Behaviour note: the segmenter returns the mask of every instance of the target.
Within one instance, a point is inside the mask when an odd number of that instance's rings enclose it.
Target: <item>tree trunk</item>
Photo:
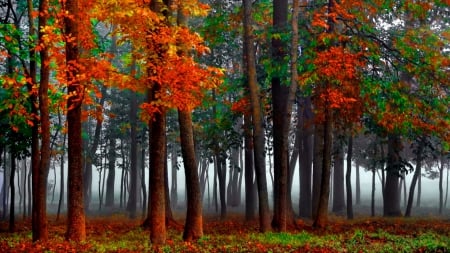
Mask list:
[[[65,158],[65,152],[62,152],[60,156],[60,194],[58,203],[58,207],[56,220],[58,221],[60,216],[61,210],[62,205],[63,205],[65,193],[65,184],[64,182],[65,178],[64,167],[65,161],[64,156]],[[62,146],[65,147],[66,145],[66,134],[63,134],[63,141]],[[61,118],[61,116],[62,115],[58,114],[58,117]]]
[[[322,170],[321,183],[318,206],[317,215],[314,221],[313,226],[322,228],[327,224],[328,216],[328,203],[329,197],[330,179],[331,157],[331,150],[333,141],[332,136],[332,123],[333,121],[331,108],[328,106],[326,106],[325,111],[325,119],[323,131],[323,143]]]
[[[48,65],[44,64],[40,68],[39,99],[40,127],[41,135],[41,142],[40,157],[33,161],[38,163],[37,167],[32,164],[33,196],[33,227],[33,241],[48,241],[48,232],[46,212],[46,204],[47,182],[48,173],[50,162],[50,127],[49,104],[48,92],[49,76],[50,70]],[[39,7],[39,11],[44,14],[39,17],[39,28],[47,25],[48,14],[46,14],[49,7],[49,2],[46,0],[41,0]],[[40,50],[40,58],[41,62],[48,62],[49,60],[48,49]],[[39,30],[38,35],[40,42],[45,35],[43,31]]]
[[[112,133],[110,133],[109,143],[108,168],[108,175],[106,185],[106,186],[105,207],[113,207],[114,205],[115,180],[115,176],[116,170],[115,172],[116,154],[117,156],[116,149],[116,140]]]
[[[225,219],[226,217],[227,212],[226,199],[226,163],[225,158],[222,157],[222,153],[221,155],[220,153],[216,155],[216,161],[218,180],[219,189],[220,207],[220,213],[221,219]]]
[[[346,178],[346,183],[347,211],[347,218],[349,219],[353,219],[353,199],[352,192],[351,175],[352,165],[353,145],[353,137],[351,134],[348,140],[347,163]]]
[[[67,75],[68,85],[68,92],[69,96],[67,104],[68,140],[68,219],[66,239],[77,242],[86,240],[85,219],[83,193],[82,149],[81,122],[81,97],[84,87],[76,78],[78,74],[77,66],[79,57],[78,48],[78,26],[79,0],[66,0],[66,12],[76,18],[65,17],[65,34],[70,38],[74,38],[73,42],[66,43],[66,61],[68,65]],[[80,94],[78,97],[71,94]]]
[[[356,190],[355,195],[356,193],[356,205],[360,205],[361,202],[359,201],[361,200],[360,197],[360,167],[358,162],[356,160],[355,164],[356,182],[355,181],[356,187],[355,185]]]
[[[253,131],[253,156],[255,169],[255,173],[258,191],[259,215],[259,221],[260,231],[263,232],[268,231],[270,227],[270,213],[268,197],[265,160],[265,140],[263,122],[262,109],[260,99],[260,92],[257,82],[255,52],[252,27],[252,1],[248,0],[243,0],[244,10],[244,45],[246,54],[244,56],[244,62],[246,62],[246,72],[248,79],[248,83],[250,94]]]
[[[11,233],[15,232],[15,185],[14,180],[16,169],[16,157],[14,153],[12,151],[11,156],[11,164],[10,183],[9,182],[10,190],[10,203],[9,222],[9,232]]]
[[[245,172],[245,217],[246,221],[250,221],[256,218],[256,214],[255,212],[257,203],[256,202],[256,195],[257,193],[255,188],[254,177],[254,165],[253,152],[252,137],[251,120],[251,116],[247,115],[244,115],[244,156],[245,164],[244,168]]]
[[[416,152],[416,166],[414,174],[411,183],[409,193],[408,200],[405,213],[405,217],[410,217],[411,215],[412,206],[414,198],[414,194],[415,188],[417,181],[421,174],[421,171],[423,156],[424,143],[420,139],[418,145]]]
[[[444,165],[444,156],[442,153],[440,160],[440,166],[438,166],[439,170],[439,215],[442,215],[443,213],[443,207],[444,209],[443,200],[443,183]]]
[[[292,103],[289,96],[289,87],[283,84],[285,76],[280,73],[274,72],[271,78],[272,95],[273,125],[274,169],[274,213],[272,223],[272,227],[278,231],[286,231],[288,222],[293,223],[293,221],[288,221],[288,196],[288,169],[289,171],[288,144],[289,127],[291,117]],[[288,11],[288,0],[275,0],[273,3],[273,28],[275,33],[281,34],[286,32]],[[272,63],[275,69],[287,64],[284,60],[286,53],[286,46],[280,37],[273,36],[272,39]]]
[[[390,134],[388,138],[388,148],[387,167],[385,187],[385,194],[383,199],[384,203],[384,211],[383,216],[401,216],[400,202],[399,181],[399,177],[400,169],[399,171],[400,162],[401,140],[399,135]]]
[[[171,187],[170,192],[171,200],[171,204],[173,208],[176,208],[178,204],[178,198],[177,185],[178,187],[177,180],[178,165],[177,156],[177,150],[175,144],[172,144],[171,155],[171,162],[172,160],[171,167]]]
[[[149,211],[150,231],[151,229],[150,239],[152,244],[159,245],[164,244],[166,239],[166,218],[165,175],[166,143],[166,113],[164,108],[160,108],[160,113],[154,113],[152,118],[149,123],[151,131],[149,138],[150,160],[150,196],[151,206]],[[155,83],[154,86],[156,86],[154,91],[149,93],[149,103],[155,99],[154,94],[160,89],[160,85]]]
[[[299,160],[300,194],[299,209],[299,213],[300,217],[311,218],[312,216],[312,197],[311,188],[312,184],[311,179],[312,170],[313,148],[313,141],[312,136],[313,132],[312,123],[313,114],[311,106],[311,100],[309,96],[299,100],[299,107],[301,108],[299,118],[301,119],[301,123],[299,131],[301,132],[301,136]]]
[[[192,125],[192,117],[190,112],[178,110],[178,114],[180,129],[180,136],[182,152],[186,178],[187,204],[187,210],[185,226],[183,236],[184,241],[194,241],[200,238],[203,234],[202,207],[198,174],[197,165],[195,158],[194,139]]]
[[[335,145],[335,151],[333,157],[334,161],[333,165],[333,203],[332,212],[336,214],[341,214],[345,209],[345,199],[344,176],[344,151],[343,144],[336,140]]]
[[[375,178],[376,171],[375,173],[376,169],[374,166],[372,169],[372,185],[371,190],[372,188],[371,197],[371,216],[374,217],[375,215],[375,182],[376,176]]]
[[[422,176],[420,175],[418,178],[418,187],[417,192],[416,207],[420,207],[421,201],[421,194],[422,182],[421,184],[422,180]]]
[[[131,141],[130,162],[130,189],[128,201],[127,205],[127,209],[129,213],[129,217],[132,219],[136,218],[137,200],[138,187],[137,182],[138,167],[137,166],[138,161],[137,146],[138,146],[137,141],[137,106],[138,108],[137,101],[137,96],[135,92],[132,92],[130,99],[130,111],[129,115],[130,123],[130,137]],[[133,65],[131,73],[135,72]]]
[[[318,212],[319,201],[320,197],[321,182],[322,176],[323,149],[324,141],[323,143],[324,137],[324,125],[321,123],[316,123],[314,130],[314,136],[313,159],[313,170],[312,203],[312,219],[315,220]]]

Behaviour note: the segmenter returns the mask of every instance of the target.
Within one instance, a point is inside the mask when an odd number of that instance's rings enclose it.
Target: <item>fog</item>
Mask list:
[[[422,176],[421,210],[419,215],[437,215],[439,203],[439,186],[438,179],[432,179]],[[372,185],[372,173],[360,167],[360,172],[361,206],[366,207],[355,210],[356,215],[369,215]],[[49,212],[55,212],[54,208],[57,204],[59,199],[60,179],[60,168],[52,166],[50,170],[48,179],[49,185],[56,183],[55,188],[55,196],[52,204],[52,189],[50,186],[48,194]],[[178,158],[178,163],[180,167],[177,172],[177,183],[178,187],[177,192],[178,200],[176,209],[183,210],[185,203],[185,183],[184,170],[182,166],[182,159]],[[214,205],[212,202],[214,167],[211,163],[208,170],[209,176],[209,187],[205,185],[205,190],[203,202],[205,212],[214,211]],[[99,198],[99,170],[93,165],[92,192],[92,209],[98,208]],[[299,204],[299,183],[298,166],[295,170],[292,191],[292,198],[294,211],[298,212]],[[382,205],[381,184],[379,176],[376,174],[376,206],[378,210],[376,215],[382,215]],[[115,185],[115,205],[118,209],[120,198],[120,182],[122,169],[116,166]],[[355,190],[356,175],[355,166],[352,169],[352,180],[353,202],[355,205]],[[267,179],[270,201],[272,201],[272,186],[271,173],[267,171]],[[241,190],[241,208],[245,203],[245,181],[243,178]],[[444,202],[446,195],[447,179],[449,171],[447,168],[444,172],[444,180],[443,184],[444,196]],[[19,192],[17,184],[18,180],[22,179],[22,175],[16,174],[15,178],[16,186],[16,202],[18,205],[19,196]],[[413,174],[409,172],[406,176],[407,193],[409,194],[409,189]],[[172,181],[171,169],[172,161],[168,159],[169,177],[169,188]],[[3,189],[4,175],[2,170],[0,174],[0,189]],[[148,192],[148,168],[146,168],[144,179]],[[443,210],[443,215],[450,216],[450,210],[448,206]],[[404,204],[404,196],[402,191],[401,204],[403,212],[405,210]],[[65,182],[67,187],[67,163],[65,169]],[[18,171],[22,171],[23,163],[19,163]],[[227,170],[227,186],[229,178],[229,170]],[[416,215],[415,210],[415,202],[414,202],[413,215]],[[417,199],[417,184],[416,186],[415,200]],[[332,197],[332,188],[330,194]],[[62,209],[65,210],[65,204]],[[142,206],[138,203],[138,207]],[[332,202],[330,202],[331,209]]]

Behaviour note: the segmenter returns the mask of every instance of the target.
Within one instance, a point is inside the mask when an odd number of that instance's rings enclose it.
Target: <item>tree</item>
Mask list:
[[[286,44],[282,39],[286,33],[288,8],[288,1],[283,0],[273,1],[273,24],[274,34],[272,37],[272,57],[273,71],[271,74],[273,126],[274,164],[274,216],[272,221],[272,225],[276,230],[285,231],[287,226],[293,224],[293,219],[292,210],[288,210],[288,174],[289,169],[288,146],[288,138],[291,115],[295,92],[297,87],[296,82],[292,82],[290,86],[286,84],[282,74],[286,72],[286,64],[283,59],[286,55]]]
[[[261,109],[260,94],[257,82],[255,59],[255,50],[252,35],[252,18],[252,10],[251,1],[247,0],[243,0],[244,10],[244,43],[245,57],[247,80],[250,94],[251,108],[251,120],[253,128],[253,138],[252,145],[256,179],[258,191],[259,215],[260,232],[264,232],[268,230],[270,225],[269,224],[270,214],[268,198],[264,149],[265,141]],[[246,168],[247,170],[252,168]]]
[[[65,34],[67,37],[66,47],[67,77],[68,91],[67,110],[68,134],[68,220],[66,236],[67,240],[80,241],[86,240],[85,218],[83,196],[82,150],[81,121],[81,117],[82,97],[84,89],[83,85],[77,77],[80,71],[79,66],[79,52],[78,43],[80,39],[79,34],[80,23],[79,23],[81,15],[79,7],[81,6],[79,0],[67,0],[65,4],[66,10],[68,14],[65,18]]]

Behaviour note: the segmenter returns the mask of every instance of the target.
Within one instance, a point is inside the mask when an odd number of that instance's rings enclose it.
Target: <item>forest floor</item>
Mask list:
[[[450,219],[441,217],[397,218],[366,217],[362,216],[350,221],[343,217],[331,216],[327,227],[322,229],[313,229],[311,220],[296,220],[296,226],[283,233],[270,232],[262,234],[258,232],[258,221],[245,222],[242,215],[235,213],[229,214],[225,220],[218,219],[216,214],[206,214],[204,220],[204,236],[195,243],[186,243],[182,241],[183,219],[179,219],[169,227],[166,244],[155,251],[149,242],[150,232],[141,227],[142,219],[130,220],[125,214],[115,213],[108,216],[95,216],[87,219],[87,240],[82,243],[68,242],[64,240],[66,225],[64,220],[56,221],[54,216],[49,216],[49,228],[50,240],[45,243],[31,243],[31,223],[29,219],[17,221],[17,230],[14,234],[7,232],[9,223],[0,221],[0,252],[450,252]]]

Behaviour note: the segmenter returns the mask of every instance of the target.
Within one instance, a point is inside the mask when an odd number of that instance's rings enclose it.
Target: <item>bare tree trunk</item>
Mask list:
[[[372,169],[372,185],[371,202],[371,216],[374,217],[375,215],[375,190],[376,172],[375,173],[376,169],[374,166]]]
[[[347,218],[349,219],[353,219],[353,198],[352,194],[351,175],[352,165],[353,145],[353,137],[351,134],[348,139],[347,163],[346,178],[346,183],[347,211]]]
[[[10,185],[10,202],[9,221],[9,232],[13,233],[14,231],[15,233],[15,184],[14,180],[16,169],[16,158],[14,153],[11,153],[11,169],[9,187]]]
[[[356,205],[360,205],[361,201],[360,196],[360,167],[358,162],[356,160],[355,164],[356,180],[355,184],[356,182]]]

